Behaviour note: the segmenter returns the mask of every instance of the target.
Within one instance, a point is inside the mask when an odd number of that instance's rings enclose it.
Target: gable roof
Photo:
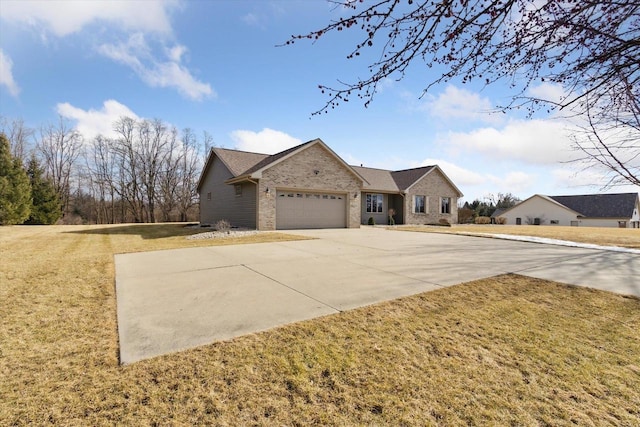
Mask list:
[[[213,148],[213,150],[220,159],[224,163],[234,176],[237,176],[241,174],[258,163],[269,157],[269,155],[221,148]]]
[[[581,195],[557,196],[550,196],[548,197],[574,211],[579,212],[583,217],[600,218],[622,218],[631,217],[637,204],[638,197],[638,193],[620,193],[618,194],[603,194]]]
[[[456,190],[460,197],[462,197],[462,193],[440,169],[437,165],[426,166],[396,171],[364,167],[352,166],[355,170],[367,180],[369,184],[363,187],[364,190],[396,193],[408,191],[414,184],[434,170],[438,170],[449,184]]]
[[[361,176],[365,178],[369,185],[364,185],[363,189],[368,190],[386,192],[399,192],[400,190],[392,176],[392,172],[388,170],[364,167],[352,166]]]
[[[252,178],[258,180],[264,170],[276,164],[313,145],[319,144],[363,182],[363,190],[398,193],[406,191],[418,181],[434,170],[438,170],[449,184],[462,196],[461,192],[437,165],[427,166],[396,171],[348,165],[320,139],[318,138],[272,155],[221,148],[212,148],[196,188],[200,190],[203,180],[215,157],[219,158],[232,174],[226,182],[230,184]]]
[[[410,187],[421,178],[431,171],[435,166],[426,166],[422,167],[396,171],[390,172],[399,189],[402,190],[406,190]]]
[[[202,171],[196,188],[199,192],[207,172],[211,166],[214,158],[219,158],[231,173],[233,176],[229,178],[237,176],[247,169],[259,162],[270,155],[222,148],[212,147],[210,151],[206,162]]]
[[[309,146],[316,142],[321,140],[317,139],[315,140],[309,141],[280,152],[272,155],[268,155],[263,159],[259,162],[255,164],[251,167],[245,170],[242,175],[247,175],[270,166],[278,161],[299,150],[303,147]]]
[[[236,181],[249,178],[260,179],[263,171],[314,145],[319,145],[322,147],[358,179],[365,183],[367,182],[362,176],[349,165],[320,139],[318,138],[283,151],[269,156],[263,159],[239,175],[236,175]]]

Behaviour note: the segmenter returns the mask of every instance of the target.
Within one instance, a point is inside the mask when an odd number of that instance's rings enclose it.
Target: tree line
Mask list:
[[[499,193],[496,195],[490,194],[482,201],[476,199],[471,202],[465,202],[463,206],[459,207],[458,212],[458,222],[462,224],[475,222],[476,218],[490,218],[497,210],[505,210],[512,207],[522,201],[519,198],[510,193]]]
[[[212,136],[205,131],[200,138],[188,127],[181,131],[159,119],[141,119],[122,117],[113,123],[113,134],[109,136],[101,135],[87,139],[61,116],[56,123],[42,126],[37,130],[27,127],[21,119],[1,119],[2,159],[0,166],[0,224],[43,223],[47,224],[59,222],[70,224],[87,223],[106,224],[132,222],[185,221],[196,220],[198,215],[196,186],[205,157],[213,143]],[[36,220],[29,217],[36,204],[41,203],[32,176],[37,176],[55,197],[55,202],[48,200],[47,209],[59,212]]]

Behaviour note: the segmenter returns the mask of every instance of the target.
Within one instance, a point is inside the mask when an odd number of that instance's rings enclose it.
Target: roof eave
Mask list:
[[[312,140],[307,143],[302,145],[297,149],[278,159],[273,162],[266,165],[252,173],[250,177],[257,179],[261,178],[264,171],[276,165],[306,149],[314,145],[319,144],[323,147],[350,172],[364,183],[370,183],[349,165],[319,138]]]
[[[442,175],[453,189],[458,193],[457,197],[461,198],[465,196],[459,189],[444,172],[438,165],[434,165],[433,167],[423,174],[420,178],[416,179],[413,183],[404,190],[405,193],[409,192],[412,187],[421,180],[433,171],[437,169]]]

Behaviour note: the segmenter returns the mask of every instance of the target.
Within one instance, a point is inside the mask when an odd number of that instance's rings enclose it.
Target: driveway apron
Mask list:
[[[640,296],[640,256],[632,254],[446,234],[389,231],[379,228],[364,227],[360,229],[308,230],[290,232],[315,238],[311,240],[171,250],[115,255],[117,308],[121,363],[131,363],[140,360],[272,328],[277,326],[474,280],[511,272],[571,284]]]

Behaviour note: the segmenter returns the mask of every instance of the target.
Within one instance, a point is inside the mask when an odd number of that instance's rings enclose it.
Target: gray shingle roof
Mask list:
[[[631,217],[635,208],[638,195],[637,193],[621,193],[619,194],[604,194],[582,195],[558,196],[549,196],[550,198],[574,211],[579,213],[586,217],[597,218],[622,218]]]
[[[272,155],[268,155],[258,163],[249,168],[244,171],[243,175],[252,173],[259,170],[266,166],[287,155],[294,151],[295,151],[304,146],[312,143],[317,140],[313,140],[298,145],[298,146],[293,147],[278,153]]]
[[[401,190],[405,190],[428,172],[436,166],[423,166],[425,167],[415,168],[391,172],[391,175],[396,183],[397,187]]]
[[[436,166],[428,166],[397,171],[363,167],[351,166],[355,172],[365,179],[364,188],[366,190],[386,192],[397,192],[405,190]],[[234,177],[251,174],[269,165],[306,145],[316,142],[318,140],[313,140],[272,155],[221,148],[213,148],[214,153],[227,165]]]
[[[351,166],[354,170],[364,178],[368,183],[364,184],[363,188],[367,190],[387,192],[397,192],[400,190],[392,176],[392,172],[387,170],[355,166]]]
[[[214,153],[225,163],[235,177],[241,175],[246,171],[269,156],[266,154],[255,153],[221,148],[213,148]]]

